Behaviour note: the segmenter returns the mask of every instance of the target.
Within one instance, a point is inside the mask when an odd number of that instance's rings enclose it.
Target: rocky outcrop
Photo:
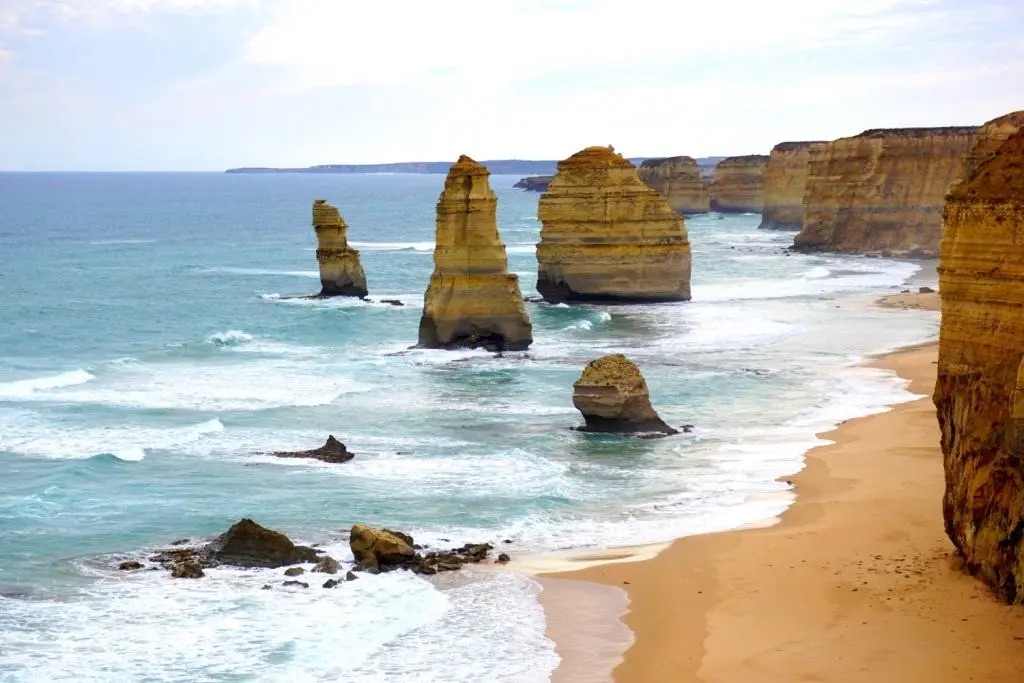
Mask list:
[[[702,213],[710,211],[710,194],[708,185],[702,180],[700,168],[694,158],[687,156],[677,156],[668,158],[648,159],[642,162],[638,169],[639,177],[644,183],[664,196],[673,210],[679,213]]]
[[[537,289],[550,302],[574,301],[629,302],[690,300],[691,253],[683,218],[671,209],[664,197],[641,182],[634,165],[608,147],[589,147],[558,163],[558,173],[539,202],[538,217],[542,224],[537,253],[539,267]]]
[[[347,241],[347,225],[336,208],[322,200],[314,200],[312,212],[312,222],[317,236],[318,246],[316,253],[322,287],[319,297],[348,296],[364,298],[367,294],[366,277],[359,259],[359,252],[349,247]]]
[[[727,157],[717,165],[710,189],[710,202],[711,210],[726,213],[760,213],[764,205],[764,174],[769,158],[765,155],[747,155],[741,156]]]
[[[530,176],[519,179],[512,187],[523,189],[527,191],[543,192],[546,191],[553,176]]]
[[[610,354],[590,362],[574,385],[573,404],[582,414],[585,420],[583,431],[621,433],[660,432],[666,434],[674,434],[678,431],[670,427],[659,417],[651,404],[646,383],[637,366],[622,354]]]
[[[763,205],[761,229],[787,230],[800,230],[803,224],[804,212],[803,200],[807,184],[808,170],[812,148],[819,149],[823,142],[801,141],[780,143],[772,149],[764,171],[763,188]]]
[[[488,543],[468,543],[458,548],[423,553],[417,552],[421,547],[415,543],[412,537],[402,532],[356,524],[352,528],[350,534],[350,548],[360,569],[371,572],[380,572],[398,569],[406,569],[418,574],[431,575],[442,572],[459,570],[465,564],[483,562],[494,547]],[[497,562],[504,563],[510,561],[508,555],[502,553]]]
[[[942,318],[940,332],[938,376],[933,398],[937,409],[946,476],[943,510],[946,532],[964,558],[965,568],[986,582],[1006,603],[1024,602],[1024,389],[1024,195],[1024,128],[998,142],[1015,125],[1005,117],[982,128],[978,147],[972,152],[970,174],[953,188],[946,201],[939,271]],[[1016,126],[1024,124],[1019,111]]]
[[[974,127],[949,127],[945,128],[877,129],[826,143],[810,159],[804,202],[806,207],[803,227],[794,240],[794,249],[801,251],[829,251],[932,258],[938,254],[944,198],[953,183],[961,176],[964,157],[976,140],[978,129]]]
[[[284,451],[271,453],[276,457],[283,458],[305,458],[314,459],[329,463],[344,463],[354,458],[354,454],[348,451],[345,444],[336,439],[333,435],[329,435],[325,445],[320,448],[302,451]]]
[[[496,218],[497,199],[490,187],[488,169],[464,155],[451,167],[437,205],[436,244],[434,252],[434,270],[425,296],[424,309],[419,328],[419,346],[429,348],[482,347],[495,351],[526,349],[532,341],[532,326],[526,312],[517,276],[508,272],[506,251],[498,232]]]

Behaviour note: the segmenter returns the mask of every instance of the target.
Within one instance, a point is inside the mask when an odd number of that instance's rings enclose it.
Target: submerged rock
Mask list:
[[[132,571],[137,570],[142,568],[143,566],[140,562],[136,561],[126,561],[118,564],[118,569],[122,571]]]
[[[368,294],[365,274],[359,258],[359,252],[348,246],[347,239],[347,225],[336,208],[322,200],[314,200],[312,212],[312,222],[316,233],[318,244],[316,255],[318,261],[322,288],[319,297],[348,296],[363,298]]]
[[[668,435],[679,433],[660,418],[651,404],[646,383],[637,366],[622,354],[610,354],[590,362],[574,385],[573,404],[582,414],[586,423],[582,431],[617,433],[659,432]]]
[[[220,563],[241,567],[263,567],[272,568],[307,562],[317,562],[318,556],[312,548],[296,545],[285,535],[261,526],[250,519],[245,518],[234,524],[231,528],[208,545],[207,550],[212,559]]]
[[[340,568],[340,562],[329,556],[323,556],[317,563],[311,571],[318,573],[337,574]]]
[[[492,351],[525,350],[532,342],[532,325],[526,312],[517,276],[508,272],[507,254],[497,228],[496,215],[497,199],[489,184],[489,171],[483,166],[463,154],[450,169],[437,204],[436,241],[434,252],[434,268],[424,300],[424,307],[419,327],[418,342],[420,347],[435,348],[482,347]]]
[[[345,444],[336,439],[333,435],[329,435],[325,445],[319,448],[306,451],[275,452],[271,455],[281,458],[309,458],[318,460],[329,463],[341,463],[346,462],[354,458],[354,454],[348,451]]]

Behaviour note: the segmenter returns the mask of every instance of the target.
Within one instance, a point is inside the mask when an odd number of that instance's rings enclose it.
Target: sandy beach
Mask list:
[[[544,575],[542,600],[549,617],[549,631],[563,660],[552,680],[574,682],[608,680],[608,664],[615,662],[615,682],[693,681],[751,683],[807,681],[944,682],[1024,680],[1024,610],[1001,604],[979,583],[962,572],[943,530],[940,503],[944,483],[939,434],[930,394],[935,379],[936,344],[892,353],[873,362],[911,381],[911,391],[927,396],[881,414],[849,421],[824,436],[835,443],[810,451],[803,471],[791,478],[798,498],[774,526],[679,539],[651,559],[589,566],[583,570]],[[588,623],[622,613],[622,590],[629,601],[623,620],[633,637]]]

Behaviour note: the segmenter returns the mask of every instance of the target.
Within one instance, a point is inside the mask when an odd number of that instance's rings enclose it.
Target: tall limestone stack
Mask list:
[[[526,349],[532,343],[532,326],[526,312],[517,276],[508,272],[506,251],[498,232],[496,218],[497,199],[489,184],[489,171],[483,166],[463,154],[449,170],[443,191],[437,203],[436,242],[434,253],[434,270],[425,296],[423,313],[419,327],[419,346],[429,348],[483,347],[493,351]]]
[[[748,155],[724,158],[717,166],[710,190],[711,210],[729,213],[760,213],[764,206],[764,173],[770,157],[764,155]]]
[[[980,161],[967,178],[954,187],[947,198],[939,268],[942,311],[937,382],[933,397],[938,413],[946,477],[943,511],[947,534],[963,556],[966,568],[984,581],[1007,603],[1024,603],[1024,366],[1024,143],[1024,128],[1005,140],[993,155],[990,138],[976,158]]]
[[[629,302],[681,301],[690,299],[691,252],[683,219],[669,205],[665,198],[642,183],[635,167],[610,147],[589,147],[558,163],[558,172],[539,202],[538,215],[542,225],[537,253],[539,267],[537,289],[550,302],[575,301]]]
[[[810,160],[804,203],[806,207],[803,227],[794,240],[794,249],[802,251],[823,251],[879,254],[883,255],[933,257],[938,254],[944,197],[954,182],[961,176],[963,159],[977,138],[977,127],[948,127],[942,128],[877,129],[827,143]]]
[[[781,142],[772,149],[764,172],[763,189],[764,203],[760,228],[778,230],[800,230],[803,224],[804,214],[803,200],[807,182],[809,163],[813,149],[818,149],[825,143],[817,141]]]
[[[315,200],[312,209],[312,222],[317,236],[318,246],[316,253],[322,287],[319,297],[347,296],[364,297],[368,294],[365,274],[359,258],[359,252],[349,247],[347,243],[347,226],[337,209],[323,200]]]
[[[663,195],[674,210],[679,213],[702,213],[710,211],[710,195],[708,187],[702,180],[700,168],[694,158],[687,156],[677,156],[668,158],[648,159],[640,164],[638,171],[640,179],[650,187]]]

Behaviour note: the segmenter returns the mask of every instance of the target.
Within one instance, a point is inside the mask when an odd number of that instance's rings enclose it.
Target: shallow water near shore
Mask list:
[[[434,207],[444,177],[179,174],[0,174],[6,268],[0,275],[0,542],[0,680],[321,681],[362,674],[409,681],[449,680],[457,670],[499,681],[544,681],[557,662],[531,578],[512,572],[473,571],[433,580],[396,572],[329,589],[287,590],[279,571],[212,570],[202,581],[173,581],[158,571],[126,574],[109,569],[114,558],[140,557],[173,539],[218,533],[244,515],[350,560],[342,532],[356,521],[392,526],[432,544],[504,540],[512,556],[558,550],[636,545],[737,526],[779,514],[790,498],[776,478],[798,470],[802,455],[830,425],[911,397],[890,373],[857,366],[865,355],[928,339],[937,331],[936,313],[874,309],[865,302],[918,276],[919,264],[881,259],[784,254],[793,234],[757,230],[759,215],[688,217],[694,253],[693,303],[646,306],[557,306],[529,303],[536,341],[528,353],[411,351],[430,270]],[[695,424],[690,434],[651,441],[577,433],[570,387],[588,359],[623,351],[642,366],[657,409],[671,425]],[[319,290],[309,206],[318,197],[336,204],[350,225],[349,238],[361,252],[372,299],[400,299],[406,307],[356,301],[286,298]],[[495,176],[501,232],[525,295],[535,295],[536,194],[513,189],[515,177]],[[278,460],[262,452],[319,447],[332,432],[358,456],[342,466]]]

